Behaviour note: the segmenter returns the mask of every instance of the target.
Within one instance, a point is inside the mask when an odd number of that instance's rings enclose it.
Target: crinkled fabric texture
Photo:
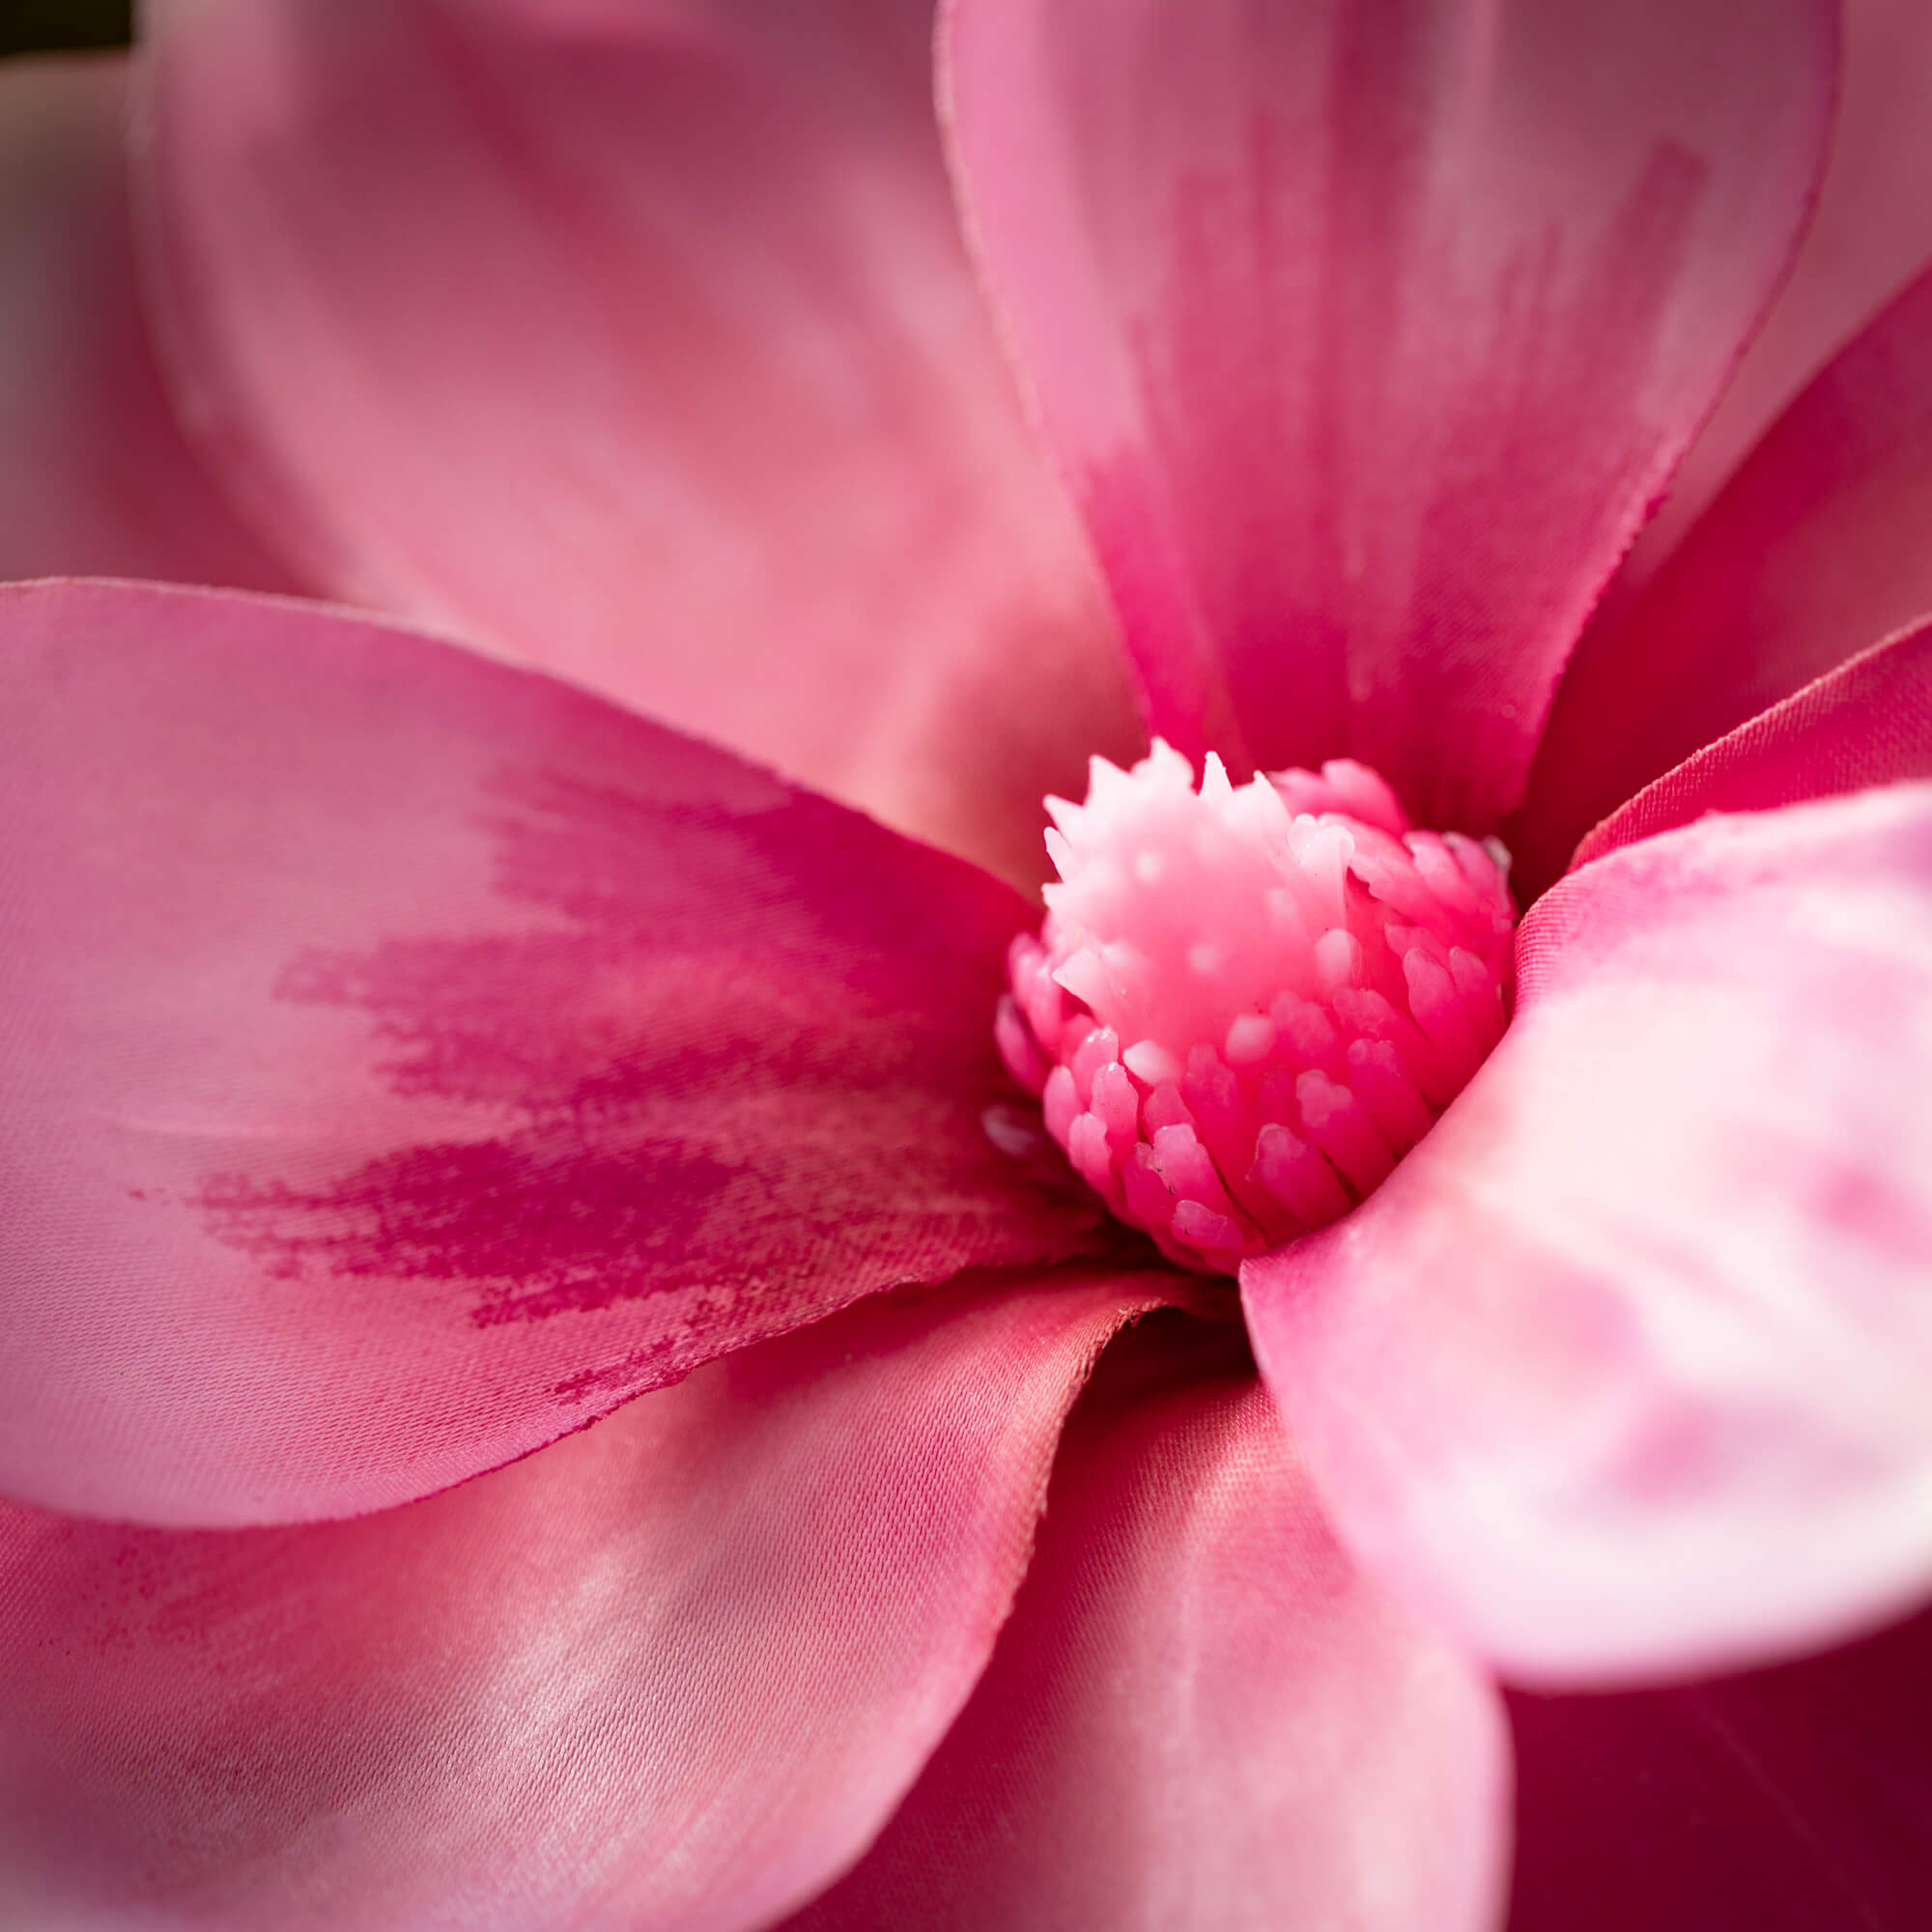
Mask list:
[[[225,1533],[124,1528],[0,1505],[0,1900],[20,1926],[176,1922],[245,1932],[306,1928],[724,1927],[756,1925],[820,1887],[869,1839],[978,1679],[1026,1556],[1062,1418],[1109,1333],[1162,1284],[1089,1277],[881,1296],[783,1340],[745,1350],[546,1453],[424,1502],[348,1522]]]
[[[526,1453],[720,1353],[811,1321],[861,1294],[978,1265],[1041,1263],[1110,1245],[1100,1211],[1066,1176],[998,1151],[982,1117],[1008,1100],[987,1023],[1022,902],[989,877],[729,756],[533,674],[307,606],[155,589],[48,585],[1,592],[0,895],[12,940],[1,960],[0,1265],[11,1283],[1,1479],[15,1497],[94,1514],[190,1524],[304,1520],[404,1502]]]
[[[1051,1925],[1269,1927],[1298,1923],[1470,1932],[1494,1923],[1500,1906],[1509,1770],[1499,1705],[1466,1659],[1393,1608],[1336,1548],[1275,1411],[1236,1350],[1155,1320],[1115,1350],[1082,1404],[1057,1463],[1040,1548],[980,1686],[882,1837],[852,1875],[788,1924],[788,1932],[857,1928]]]

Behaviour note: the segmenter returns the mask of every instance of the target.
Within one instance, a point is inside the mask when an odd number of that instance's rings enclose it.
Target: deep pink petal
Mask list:
[[[126,180],[126,61],[105,57],[0,62],[0,580],[79,572],[201,581],[274,589],[293,587],[285,573],[235,521],[184,440],[164,395],[138,304]]]
[[[297,602],[85,584],[0,592],[0,1265],[8,1321],[0,1366],[0,1488],[37,1504],[167,1522],[259,1521],[345,1513],[410,1499],[539,1445],[705,1359],[891,1285],[1092,1248],[1099,1213],[1005,1108],[990,1024],[1022,901],[986,876],[714,751],[536,675]]]
[[[1501,1045],[1434,1131],[1355,1215],[1250,1267],[1242,1287],[1256,1347],[1340,1533],[1373,1573],[1524,1680],[1581,1683],[1735,1663],[1851,1634],[1932,1591],[1932,785],[1701,822],[1625,848],[1569,876],[1532,909],[1520,932],[1520,1005]]]
[[[1924,189],[1932,171],[1932,11],[1919,0],[1845,0],[1843,63],[1830,161],[1793,270],[1715,412],[1687,455],[1665,502],[1621,568],[1605,601],[1605,615],[1613,615],[1646,584],[1760,436],[1806,384],[1932,257],[1932,197]]]
[[[1578,838],[1634,793],[1699,749],[1932,609],[1932,275],[1930,269],[1812,383],[1768,435],[1634,605],[1590,631],[1559,694],[1512,844],[1535,887],[1556,873]]]
[[[1680,1689],[1590,1697],[1513,1696],[1510,1708],[1519,1757],[1517,1858],[1510,1932],[1921,1932],[1932,1912],[1932,1616],[1925,1616],[1844,1650],[1774,1670]]]
[[[1354,1572],[1329,1537],[1270,1402],[1243,1365],[1134,1397],[1132,1382],[1158,1371],[1151,1350],[1187,1348],[1158,1320],[1121,1346],[1134,1361],[1110,1359],[1071,1426],[1054,1479],[1039,1548],[981,1685],[870,1855],[786,1932],[1163,1927],[1168,1932],[1256,1926],[1278,1932],[1474,1932],[1498,1922],[1509,1825],[1507,1744],[1494,1692],[1443,1639],[1412,1625]]]
[[[1634,840],[1693,821],[1705,812],[1762,810],[1911,779],[1932,779],[1932,621],[1901,633],[1839,667],[1696,753],[1646,788],[1593,830],[1579,844],[1572,865],[1580,865]]]
[[[1719,386],[1788,255],[1823,152],[1833,64],[1833,9],[1814,0],[1776,0],[1745,13],[1719,0],[1616,0],[1502,9],[1469,0],[1257,7],[1235,0],[953,0],[947,74],[959,171],[986,267],[1107,570],[1156,727],[1192,753],[1213,745],[1237,765],[1309,765],[1346,752],[1381,770],[1423,821],[1485,830],[1518,797],[1554,677],[1592,602]]]
[[[1077,527],[1027,435],[958,240],[930,105],[930,0],[724,0],[695,5],[541,0],[161,0],[147,9],[147,209],[177,370],[242,501],[333,593],[491,641],[1034,882],[1041,875],[1039,796],[1078,784],[1088,752],[1135,746],[1127,686]]]
[[[10,1925],[189,1924],[230,1932],[399,1928],[728,1928],[760,1924],[826,1883],[874,1833],[979,1678],[1024,1566],[1063,1416],[1110,1330],[1161,1293],[1161,1277],[949,1288],[884,1297],[701,1371],[545,1453],[423,1503],[345,1523],[222,1533],[99,1526],[0,1504],[0,1889]]]

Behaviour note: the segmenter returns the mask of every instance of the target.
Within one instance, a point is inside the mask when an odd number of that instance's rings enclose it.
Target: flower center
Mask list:
[[[1046,1128],[1117,1217],[1149,1233],[1171,1260],[1232,1274],[1242,1260],[1331,1221],[1374,1190],[1467,1082],[1505,1027],[1514,919],[1500,845],[1411,829],[1387,783],[1352,760],[1260,776],[1237,789],[1210,753],[1197,792],[1189,761],[1159,740],[1130,772],[1094,757],[1085,805],[1048,798],[1047,848],[1060,873],[1039,933],[1014,939],[995,1032],[1008,1070],[1040,1099]]]

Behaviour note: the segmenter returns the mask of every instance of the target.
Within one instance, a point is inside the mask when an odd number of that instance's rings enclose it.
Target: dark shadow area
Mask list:
[[[0,56],[42,50],[92,48],[127,45],[132,39],[132,0],[0,0]]]
[[[1686,1687],[1592,1697],[1510,1694],[1519,1780],[1516,1883],[1510,1932],[1912,1932],[1932,1924],[1932,1611],[1871,1637],[1791,1664]]]

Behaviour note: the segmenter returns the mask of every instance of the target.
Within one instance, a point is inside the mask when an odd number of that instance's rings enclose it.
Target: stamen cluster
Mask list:
[[[1118,1217],[1148,1232],[1173,1261],[1232,1274],[1242,1260],[1333,1220],[1374,1189],[1468,1081],[1505,1027],[1514,915],[1500,849],[1462,836],[1412,830],[1389,787],[1370,769],[1346,759],[1233,783],[1210,753],[1197,792],[1188,759],[1159,741],[1130,772],[1095,757],[1084,806],[1049,798],[1048,849],[1060,873],[1040,933],[1014,939],[995,1031],[1009,1071],[1040,1099],[1046,1128]]]

